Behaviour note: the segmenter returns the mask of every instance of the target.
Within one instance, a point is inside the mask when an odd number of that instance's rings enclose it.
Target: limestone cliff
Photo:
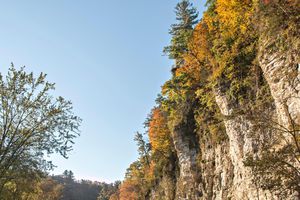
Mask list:
[[[268,190],[263,190],[252,182],[255,178],[250,167],[245,166],[244,162],[249,155],[255,156],[259,156],[265,142],[272,139],[272,131],[268,135],[264,132],[252,134],[256,131],[252,122],[243,115],[233,115],[234,106],[229,101],[224,93],[219,90],[215,92],[215,100],[223,116],[227,117],[224,122],[227,139],[217,144],[212,144],[210,136],[206,136],[202,133],[194,133],[189,127],[188,117],[182,119],[173,126],[172,133],[174,144],[178,159],[178,165],[180,172],[176,180],[176,199],[196,200],[205,199],[219,199],[244,200],[280,199]],[[276,116],[282,126],[290,127],[291,121],[299,126],[300,114],[300,73],[298,65],[292,57],[276,57],[276,54],[272,55],[262,54],[260,61],[260,65],[264,73],[264,76],[268,83],[276,108]],[[295,192],[291,191],[290,196],[286,196],[286,199],[300,199]],[[201,162],[198,169],[196,162],[198,156],[200,156]],[[286,134],[287,140],[290,136]],[[202,135],[199,139],[197,135]],[[162,182],[166,182],[163,178]],[[194,137],[190,134],[195,134]]]
[[[172,78],[165,83],[154,110],[161,114],[152,111],[149,119],[148,128],[150,151],[141,154],[151,161],[147,163],[142,155],[139,159],[138,170],[129,169],[130,178],[126,180],[136,191],[128,190],[124,192],[136,194],[136,199],[169,200],[276,200],[284,199],[291,200],[300,199],[300,44],[299,34],[300,4],[299,0],[264,0],[260,1],[254,0],[247,1],[233,0],[214,0],[208,2],[209,7],[196,27],[185,30],[184,22],[172,26],[175,30],[171,44],[167,49],[175,61],[175,66],[172,71]],[[188,8],[188,1],[182,1],[176,8]],[[195,13],[193,8],[189,13]]]

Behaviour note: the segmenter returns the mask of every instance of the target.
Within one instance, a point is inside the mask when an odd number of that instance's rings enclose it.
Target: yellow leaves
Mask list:
[[[214,14],[213,16],[208,14],[206,11],[204,14],[203,12],[203,19],[201,21],[207,25],[207,29],[209,33],[211,33],[217,30],[217,26],[216,26],[218,23],[217,17]]]
[[[257,0],[217,0],[216,3],[216,10],[219,22],[221,33],[226,37],[233,37],[239,34],[243,34],[247,31],[251,21],[251,18],[254,13],[254,11]]]
[[[232,72],[228,68],[234,66],[247,65],[251,64],[252,55],[255,53],[255,41],[257,37],[256,32],[254,29],[254,15],[258,4],[258,0],[216,0],[213,9],[208,12],[204,13],[204,16],[202,20],[195,29],[193,37],[193,46],[189,45],[192,47],[194,46],[197,48],[191,48],[192,52],[196,52],[197,57],[199,61],[203,62],[208,74],[207,80],[214,82],[220,79],[222,75],[225,75]]]
[[[214,6],[204,14],[203,18],[195,28],[187,44],[188,50],[179,56],[182,62],[173,72],[173,77],[162,86],[162,93],[164,100],[160,102],[159,107],[153,109],[151,118],[149,124],[148,134],[152,149],[151,154],[150,164],[137,168],[131,167],[130,178],[127,178],[122,187],[123,199],[136,199],[136,195],[149,185],[154,184],[160,176],[173,151],[173,147],[171,133],[168,127],[173,125],[183,118],[183,114],[195,101],[196,106],[192,108],[194,112],[194,117],[198,123],[196,127],[210,133],[213,141],[220,141],[224,140],[222,118],[215,101],[213,91],[215,84],[233,83],[243,76],[247,74],[247,67],[252,63],[255,52],[255,44],[256,38],[251,24],[255,8],[255,0],[215,0]],[[134,189],[140,187],[139,192]],[[178,43],[183,42],[178,40]]]
[[[202,21],[195,28],[188,44],[188,51],[183,55],[184,63],[181,67],[177,68],[172,79],[166,82],[162,88],[162,94],[166,96],[171,101],[175,103],[179,103],[183,101],[191,95],[194,95],[194,91],[199,85],[207,80],[208,75],[212,69],[211,65],[214,65],[214,61],[210,48],[211,44],[208,38],[208,28],[206,23]]]
[[[145,169],[145,180],[149,183],[154,183],[155,185],[155,179],[157,178],[155,172],[156,167],[156,163],[155,161],[151,161],[150,166]]]
[[[143,167],[141,163],[142,162],[136,161],[134,162],[133,162],[127,170],[126,174],[125,176],[126,180],[137,180],[144,176]]]
[[[17,186],[16,183],[12,182],[7,182],[6,184],[5,182],[4,188],[10,191],[15,192],[17,190]]]
[[[187,65],[192,65],[196,64],[198,65],[206,60],[207,60],[208,56],[210,56],[209,46],[208,42],[209,42],[207,37],[208,32],[206,23],[200,22],[195,28],[191,39],[188,45],[189,50],[185,57],[184,56]]]
[[[7,199],[11,199],[28,200],[26,199],[34,200],[38,200],[43,199],[52,200],[59,199],[61,195],[63,187],[63,186],[52,179],[50,178],[41,179],[37,180],[38,179],[30,179],[18,178],[4,184],[3,191],[1,195],[2,198]]]
[[[137,181],[133,180],[127,180],[125,181],[124,181],[120,188],[120,200],[138,200],[139,198],[139,192],[138,190],[139,186]]]
[[[175,76],[179,78],[182,78],[182,80],[179,84],[181,85],[181,88],[190,88],[198,82],[200,77],[199,76],[199,70],[197,70],[201,67],[198,65],[185,65],[177,70]]]
[[[169,153],[171,144],[170,137],[170,131],[169,131],[167,123],[168,123],[166,116],[159,108],[155,108],[152,112],[152,117],[149,126],[149,130],[148,135],[149,133],[149,138],[152,148],[153,153],[154,152],[158,152],[157,151],[166,155]]]

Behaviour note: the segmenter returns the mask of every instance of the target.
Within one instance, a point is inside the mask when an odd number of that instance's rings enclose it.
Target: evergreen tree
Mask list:
[[[63,173],[63,177],[67,180],[73,182],[74,182],[75,179],[74,174],[71,170],[65,170]]]
[[[138,150],[140,157],[140,158],[142,162],[147,164],[149,167],[150,163],[149,159],[150,149],[150,144],[145,141],[143,135],[141,133],[137,132],[135,136],[134,141],[136,141],[137,142]]]
[[[164,47],[164,48],[163,52],[167,55],[168,55],[170,59],[175,59],[176,65],[175,63],[175,68],[180,67],[183,63],[183,56],[187,51],[188,42],[190,37],[191,37],[193,30],[193,26],[198,23],[197,17],[198,19],[198,12],[188,0],[182,0],[181,2],[176,5],[175,10],[177,23],[171,25],[171,28],[169,32],[172,36],[171,42],[169,46]]]

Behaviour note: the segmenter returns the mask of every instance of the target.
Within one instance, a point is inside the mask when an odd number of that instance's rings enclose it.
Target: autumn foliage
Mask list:
[[[139,198],[138,193],[139,195],[139,189],[138,191],[139,185],[137,181],[129,180],[128,180],[124,182],[123,183],[120,189],[120,194],[119,199],[122,200],[138,200]]]
[[[157,152],[166,156],[170,152],[171,144],[171,137],[167,122],[167,115],[159,108],[154,108],[152,111],[152,117],[149,124],[149,130],[148,134],[152,149],[152,153]]]
[[[138,161],[139,167],[131,165],[129,169],[129,173],[121,187],[120,194],[124,199],[144,199],[168,171],[168,166],[176,165],[177,159],[172,138],[172,125],[181,120],[195,123],[195,129],[193,134],[198,134],[199,139],[206,137],[212,140],[211,144],[215,145],[227,139],[224,129],[224,117],[220,112],[215,99],[215,92],[221,90],[226,90],[226,98],[241,108],[245,108],[256,98],[259,88],[264,86],[258,66],[257,59],[259,49],[258,45],[262,37],[272,40],[270,49],[277,48],[277,50],[287,48],[283,41],[289,41],[287,35],[296,35],[299,31],[299,0],[207,0],[208,8],[199,23],[195,25],[195,10],[190,14],[194,17],[187,35],[184,35],[184,41],[174,33],[169,46],[165,49],[171,59],[176,59],[172,71],[172,78],[164,83],[158,103],[152,110],[147,123],[147,130],[145,134],[148,138],[151,149],[148,156],[149,161],[146,165],[140,157]],[[170,27],[176,29],[177,33],[185,33],[184,29],[180,30],[180,26],[175,24]],[[288,43],[293,46],[300,46],[298,41]],[[189,109],[189,116],[184,116]],[[284,20],[287,25],[281,25]],[[189,1],[182,1],[189,5]],[[185,47],[180,49],[174,47]],[[172,172],[176,177],[176,172]],[[179,17],[176,19],[184,19]]]

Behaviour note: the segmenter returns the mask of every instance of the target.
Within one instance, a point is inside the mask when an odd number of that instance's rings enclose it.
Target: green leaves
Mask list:
[[[163,51],[166,55],[168,55],[170,59],[175,59],[176,61],[176,65],[181,65],[183,60],[183,54],[187,52],[188,48],[188,43],[189,39],[192,35],[193,30],[193,26],[198,23],[197,19],[198,15],[197,11],[188,0],[184,0],[177,4],[177,5],[175,9],[177,24],[175,24],[171,25],[171,28],[169,32],[172,36],[171,43],[170,45],[165,47]]]
[[[51,94],[55,88],[53,83],[46,82],[46,74],[42,73],[37,77],[34,77],[33,73],[29,73],[25,72],[24,67],[18,70],[12,64],[6,76],[0,76],[0,177],[4,177],[0,181],[1,186],[7,181],[6,177],[12,176],[17,171],[26,169],[35,171],[39,170],[43,171],[52,168],[52,164],[45,166],[44,154],[58,153],[67,158],[68,153],[72,148],[73,141],[79,134],[79,127],[82,120],[73,114],[72,103],[61,97],[55,99]]]

